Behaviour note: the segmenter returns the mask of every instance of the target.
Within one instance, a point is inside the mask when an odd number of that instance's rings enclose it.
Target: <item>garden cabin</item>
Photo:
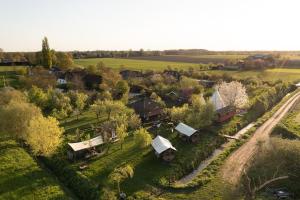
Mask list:
[[[226,106],[220,109],[216,110],[217,117],[216,121],[221,123],[226,121],[232,118],[236,113],[236,111],[234,107],[232,106]]]
[[[179,123],[175,128],[175,130],[179,132],[183,137],[185,139],[192,142],[193,143],[197,142],[199,139],[199,134],[198,134],[199,132],[193,128],[183,123]]]
[[[95,147],[96,147],[104,143],[103,140],[102,136],[98,136],[89,140],[84,141],[75,143],[68,143],[69,148],[67,154],[69,159],[73,159],[86,157],[90,154],[93,154],[95,151]]]
[[[147,97],[143,97],[134,101],[129,104],[129,107],[135,110],[135,111],[141,118],[144,121],[156,120],[157,118],[163,114],[163,110],[162,106],[158,103],[154,101]]]
[[[175,151],[177,151],[177,149],[176,148],[172,146],[171,142],[165,138],[162,137],[158,135],[154,140],[153,138],[152,144],[151,142],[153,149],[154,147],[155,153],[158,156],[156,157],[160,157],[164,160],[168,162],[172,161],[175,157]]]

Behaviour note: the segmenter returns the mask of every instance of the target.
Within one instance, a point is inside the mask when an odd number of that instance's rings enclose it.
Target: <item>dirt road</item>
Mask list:
[[[238,183],[241,177],[243,170],[255,155],[257,151],[258,147],[258,141],[267,141],[272,130],[275,126],[285,115],[293,106],[300,98],[300,91],[292,96],[289,100],[282,105],[279,110],[275,112],[275,114],[256,130],[252,137],[243,145],[237,150],[229,156],[221,170],[222,175],[225,180],[234,185]]]

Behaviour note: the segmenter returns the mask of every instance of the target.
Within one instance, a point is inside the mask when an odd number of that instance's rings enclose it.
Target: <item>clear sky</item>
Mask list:
[[[138,49],[142,48],[155,50],[185,48],[202,48],[212,50],[300,50],[300,0],[295,0],[0,0],[0,47],[6,51],[35,51],[40,49],[43,36],[48,36],[50,47],[59,50],[119,50]]]

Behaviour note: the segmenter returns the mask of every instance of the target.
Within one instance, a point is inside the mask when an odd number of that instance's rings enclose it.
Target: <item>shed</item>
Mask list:
[[[158,135],[155,139],[154,138],[151,144],[155,151],[157,156],[159,157],[163,157],[161,158],[166,161],[170,161],[174,159],[175,155],[174,152],[178,150],[174,147],[173,146],[170,141],[163,137]]]
[[[187,139],[194,143],[195,142],[197,142],[199,138],[198,137],[197,131],[198,133],[198,131],[191,127],[183,123],[179,123],[175,128],[175,130],[176,130],[182,135],[186,137],[184,138],[189,138]]]
[[[68,143],[70,149],[68,152],[68,158],[72,159],[75,158],[84,156],[87,152],[89,150],[104,143],[103,140],[102,136],[98,136],[89,140],[84,141],[75,143]]]

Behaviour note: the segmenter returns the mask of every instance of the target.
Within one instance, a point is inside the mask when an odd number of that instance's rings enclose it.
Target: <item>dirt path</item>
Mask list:
[[[280,107],[278,111],[260,127],[256,130],[252,137],[243,145],[237,150],[229,156],[222,168],[221,173],[224,179],[225,180],[232,184],[237,184],[241,177],[243,170],[255,155],[257,151],[258,145],[257,146],[258,141],[266,141],[269,137],[272,130],[275,126],[285,115],[294,105],[300,98],[300,92],[298,92]]]
[[[214,151],[212,155],[200,163],[200,165],[194,171],[180,179],[181,180],[176,181],[176,184],[185,184],[191,181],[204,169],[216,158],[228,147],[235,141],[233,140],[229,140],[229,142],[225,143],[219,148],[215,150]],[[236,133],[233,137],[238,138],[239,138],[255,125],[254,123],[251,123]]]

